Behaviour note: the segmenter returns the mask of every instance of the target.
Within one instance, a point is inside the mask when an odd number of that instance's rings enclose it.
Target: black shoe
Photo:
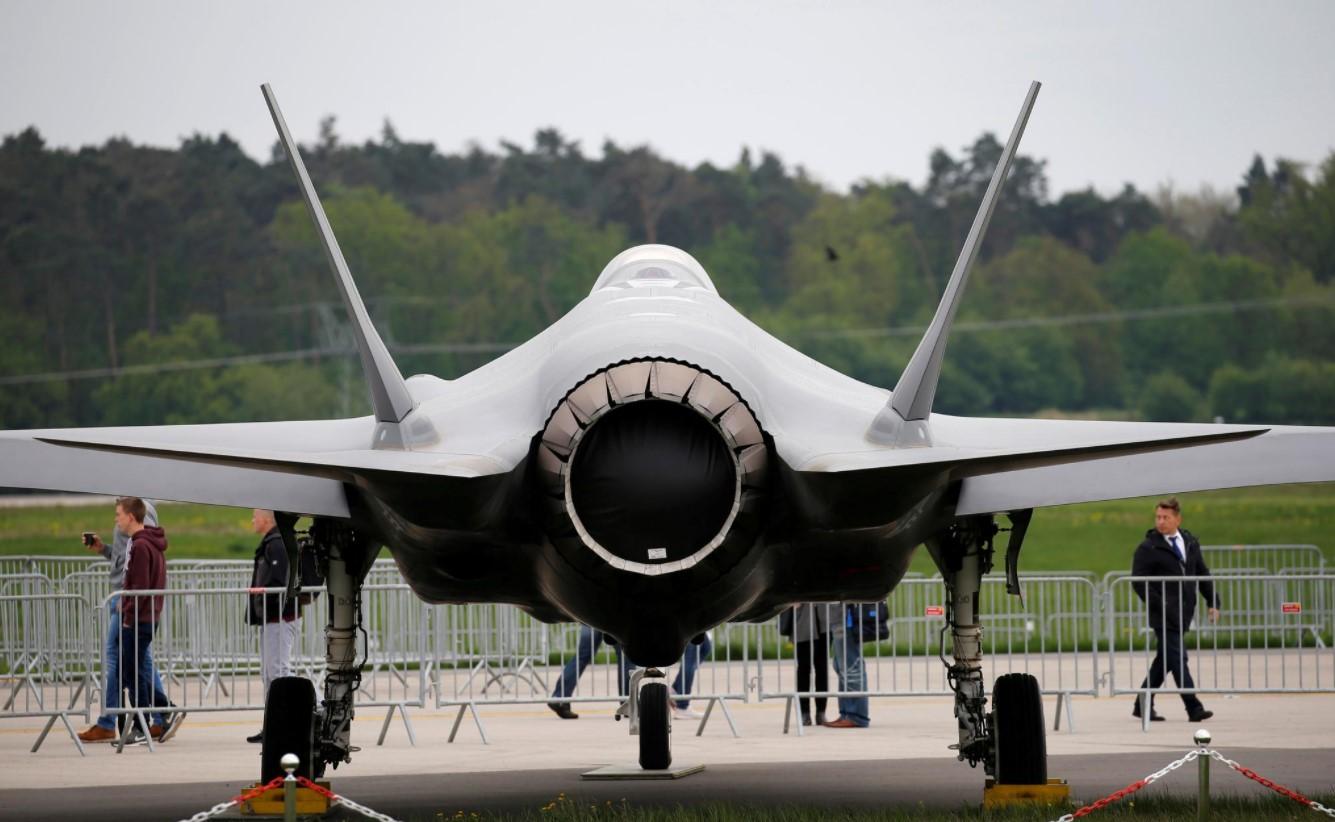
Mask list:
[[[264,735],[263,730],[255,735],[249,736],[245,739],[248,743],[257,744],[261,744],[264,740]]]
[[[1150,722],[1158,722],[1165,721],[1165,718],[1151,707]],[[1138,719],[1142,718],[1142,713],[1139,700],[1134,705],[1132,714],[1134,718]]]
[[[165,742],[170,740],[176,734],[186,717],[186,713],[181,712],[166,714],[164,724],[164,731],[161,741]],[[173,705],[170,707],[177,707]]]
[[[579,715],[574,712],[568,703],[548,703],[547,707],[553,711],[556,715],[562,719],[571,720],[578,719]]]
[[[1189,721],[1195,723],[1201,722],[1209,719],[1213,716],[1213,712],[1202,708],[1194,713],[1189,714]]]
[[[803,714],[801,718],[801,724],[804,726],[812,726],[812,719],[809,715]]]

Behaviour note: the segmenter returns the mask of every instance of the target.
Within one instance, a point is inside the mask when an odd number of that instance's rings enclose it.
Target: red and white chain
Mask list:
[[[316,792],[326,797],[334,804],[340,804],[366,817],[382,822],[400,822],[394,818],[361,805],[347,798],[337,794],[315,783],[304,777],[298,776],[297,780],[300,785]]]
[[[1194,750],[1159,770],[1109,795],[1079,809],[1072,813],[1061,816],[1054,822],[1071,822],[1075,819],[1083,817],[1138,791],[1162,778],[1169,773],[1196,759],[1201,755],[1202,751]]]
[[[256,798],[270,790],[281,787],[284,783],[284,777],[278,775],[268,783],[253,788],[242,793],[225,803],[221,803],[208,810],[198,813],[181,822],[203,822],[226,811],[235,806]],[[400,822],[394,818],[361,805],[345,797],[336,794],[304,777],[296,776],[298,784],[328,798],[332,804],[340,804],[364,816],[379,822]]]
[[[221,803],[208,810],[197,813],[182,822],[203,822],[208,819],[223,813],[234,806],[241,804],[257,797],[274,788],[281,786],[284,778],[280,776],[272,779],[269,783],[255,787],[234,797],[226,803]]]
[[[1280,794],[1310,808],[1315,811],[1323,813],[1330,817],[1335,819],[1335,809],[1329,808],[1314,800],[1310,799],[1302,794],[1277,783],[1226,757],[1217,751],[1209,750],[1209,755],[1223,763],[1236,772]]]

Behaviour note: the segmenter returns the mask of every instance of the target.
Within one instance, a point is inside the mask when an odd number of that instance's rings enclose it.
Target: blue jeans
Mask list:
[[[712,642],[706,633],[704,641],[700,645],[689,644],[683,656],[678,673],[672,685],[672,689],[676,695],[681,696],[689,695],[692,689],[694,678],[702,660],[710,657],[712,653]],[[678,699],[675,704],[678,709],[685,710],[689,709],[689,699]]]
[[[841,635],[837,634],[832,636],[832,657],[840,685],[840,692],[866,691],[866,675],[861,642],[856,634],[850,635],[847,631]],[[842,697],[838,699],[840,717],[851,721],[860,727],[866,727],[870,724],[869,711],[869,698],[865,696]]]
[[[573,693],[580,677],[590,663],[603,641],[602,634],[586,625],[581,625],[577,641],[576,655],[569,660],[563,670],[552,695],[553,699],[570,697]]]
[[[121,707],[120,667],[121,659],[121,621],[119,611],[119,597],[113,597],[108,604],[108,625],[104,653],[104,708],[110,711]],[[164,692],[160,677],[154,667],[150,646],[143,649],[137,681],[152,681],[156,693]],[[116,716],[109,713],[99,716],[96,724],[108,730],[116,730]],[[159,715],[152,718],[150,722],[162,723],[163,717]]]
[[[171,704],[152,675],[151,646],[157,626],[151,622],[141,622],[128,626],[122,626],[120,633],[120,646],[123,657],[119,670],[119,689],[129,691],[132,707],[139,708],[166,707]],[[165,715],[152,712],[148,717],[150,724],[163,725]]]

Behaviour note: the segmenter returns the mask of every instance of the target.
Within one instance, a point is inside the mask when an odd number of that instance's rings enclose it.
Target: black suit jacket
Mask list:
[[[1196,607],[1197,589],[1211,607],[1219,607],[1219,600],[1209,576],[1210,571],[1204,562],[1199,540],[1186,529],[1179,529],[1186,549],[1185,563],[1161,533],[1151,528],[1134,553],[1132,572],[1134,576],[1163,577],[1208,577],[1198,581],[1134,581],[1133,586],[1137,594],[1146,604],[1151,627],[1182,631],[1190,627]]]

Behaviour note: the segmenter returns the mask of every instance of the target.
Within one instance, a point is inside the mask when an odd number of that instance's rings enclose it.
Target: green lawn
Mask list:
[[[1223,490],[1180,495],[1184,526],[1207,545],[1244,544],[1314,544],[1321,548],[1329,566],[1335,566],[1335,483]],[[1103,574],[1112,570],[1129,570],[1132,554],[1147,530],[1153,527],[1155,497],[1036,509],[1025,541],[1020,566],[1022,570],[1080,570]],[[935,568],[924,550],[915,557],[914,570],[935,573]],[[1007,534],[998,535],[998,566]]]
[[[70,507],[0,508],[0,555],[90,555],[81,544],[80,534],[84,531],[95,531],[107,539],[112,530],[114,509],[108,505]],[[169,558],[250,558],[259,539],[250,531],[251,510],[205,505],[163,503],[159,511],[169,539]]]
[[[1182,495],[1184,525],[1207,544],[1270,543],[1310,543],[1321,547],[1329,565],[1335,566],[1335,483],[1217,491]],[[1022,556],[1021,567],[1026,570],[1077,570],[1101,573],[1129,568],[1132,551],[1153,523],[1154,498],[1045,508],[1035,512]],[[111,510],[104,506],[85,507],[0,508],[0,555],[31,554],[86,554],[78,539],[82,530],[93,530],[106,534],[111,530]],[[250,510],[187,504],[163,504],[161,514],[170,539],[172,558],[242,558],[251,556],[256,538],[249,531]],[[935,572],[924,550],[915,558],[915,570]],[[1006,534],[1001,534],[997,548],[1002,550]]]

